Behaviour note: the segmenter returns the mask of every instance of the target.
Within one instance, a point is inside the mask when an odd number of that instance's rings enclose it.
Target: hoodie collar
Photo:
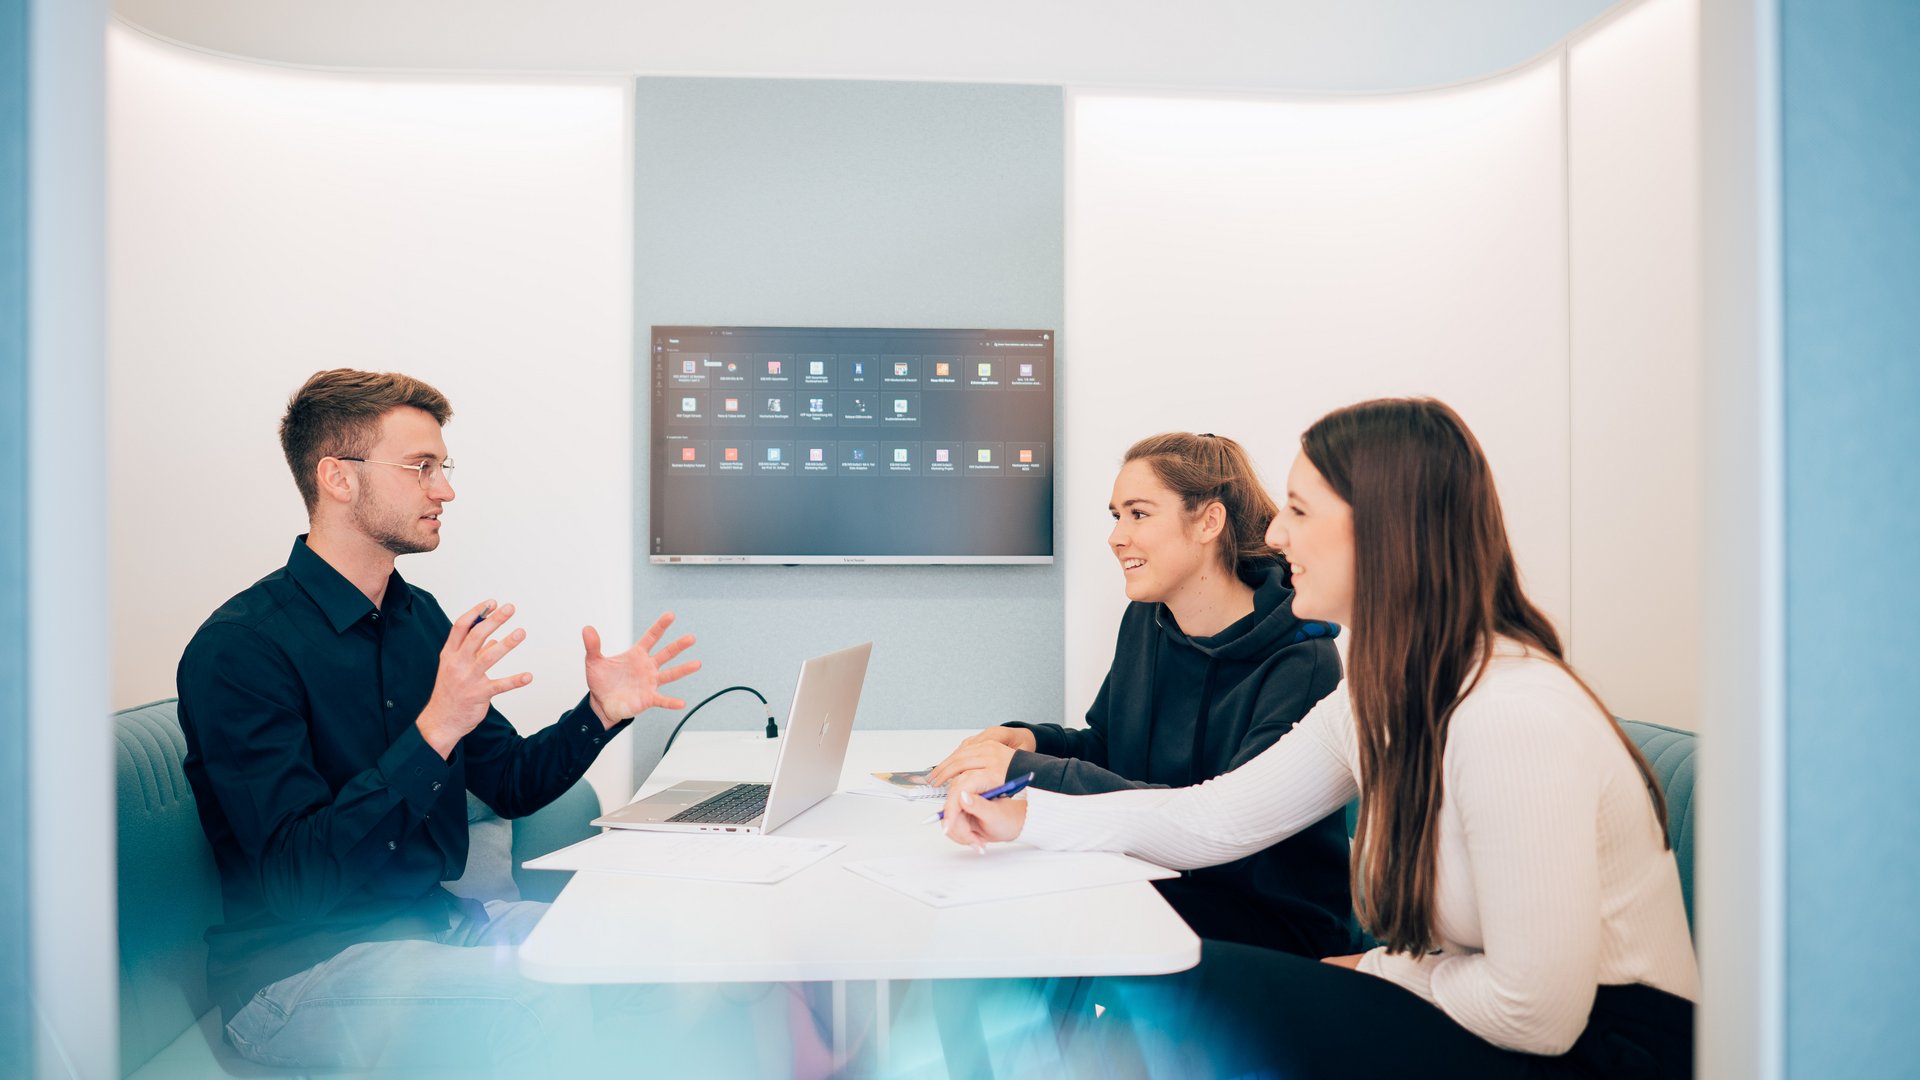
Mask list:
[[[1266,653],[1313,638],[1335,638],[1339,632],[1338,625],[1312,620],[1303,620],[1293,614],[1291,606],[1293,592],[1283,581],[1283,568],[1276,564],[1268,569],[1255,586],[1254,611],[1219,634],[1204,638],[1192,638],[1184,633],[1163,603],[1154,605],[1155,622],[1165,637],[1176,644],[1187,646],[1215,659],[1241,659]]]

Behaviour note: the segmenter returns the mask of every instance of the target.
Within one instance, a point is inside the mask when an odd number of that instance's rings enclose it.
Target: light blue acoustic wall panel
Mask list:
[[[28,283],[29,5],[18,0],[0,1],[0,865],[15,869],[0,876],[0,1004],[0,1076],[24,1076],[32,1073],[28,899],[26,876],[16,871],[27,862],[28,641],[27,462]]]
[[[668,324],[1060,328],[1063,319],[1063,96],[1058,87],[719,79],[640,79],[636,91],[635,364],[645,365],[647,327]],[[689,698],[735,682],[758,686],[785,709],[801,659],[871,638],[876,643],[857,723],[865,727],[972,727],[1008,719],[1057,720],[1062,710],[1062,575],[1054,566],[653,566],[635,550],[636,627],[670,607],[698,637],[705,670],[685,686]],[[635,377],[635,536],[647,537],[648,382],[642,365]],[[695,719],[694,727],[759,725],[752,700],[735,694]],[[658,743],[657,722],[637,741],[643,774]],[[1059,349],[1059,371],[1070,378],[1070,359]]]
[[[1786,1065],[1794,1078],[1915,1076],[1914,1018],[1920,1006],[1920,702],[1920,124],[1920,7],[1909,0],[1783,0],[1781,24],[1787,670]]]

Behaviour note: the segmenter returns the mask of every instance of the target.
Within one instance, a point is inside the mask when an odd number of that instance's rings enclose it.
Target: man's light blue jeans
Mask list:
[[[227,1039],[246,1058],[270,1066],[318,1068],[496,1069],[530,1074],[590,1037],[593,1005],[586,987],[543,984],[522,978],[517,971],[514,947],[527,937],[549,906],[543,902],[486,902],[487,921],[466,917],[433,939],[368,942],[351,946],[329,960],[261,989],[227,1026]]]

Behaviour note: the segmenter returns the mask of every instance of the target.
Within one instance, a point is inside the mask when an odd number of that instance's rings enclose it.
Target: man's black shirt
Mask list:
[[[296,540],[287,564],[228,601],[199,628],[178,666],[179,713],[188,748],[184,768],[221,873],[226,923],[209,931],[209,986],[229,1018],[260,988],[317,964],[358,942],[429,937],[447,929],[458,904],[438,883],[463,873],[468,851],[465,791],[470,790],[504,818],[531,814],[567,790],[623,724],[606,731],[585,699],[555,724],[525,739],[493,708],[443,762],[414,724],[430,697],[451,622],[432,596],[392,573],[380,608],[309,548],[304,535]]]

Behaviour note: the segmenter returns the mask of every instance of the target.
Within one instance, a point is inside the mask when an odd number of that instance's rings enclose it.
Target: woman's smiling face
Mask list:
[[[1294,595],[1292,607],[1294,615],[1349,626],[1353,607],[1355,550],[1351,507],[1334,492],[1304,453],[1297,455],[1288,476],[1286,502],[1266,532],[1267,543],[1284,552],[1291,570]]]
[[[1128,598],[1140,602],[1164,602],[1220,559],[1218,545],[1201,539],[1202,530],[1184,507],[1181,497],[1162,481],[1147,460],[1135,460],[1124,465],[1115,482],[1109,507],[1115,523],[1109,537],[1110,547],[1122,567]]]

